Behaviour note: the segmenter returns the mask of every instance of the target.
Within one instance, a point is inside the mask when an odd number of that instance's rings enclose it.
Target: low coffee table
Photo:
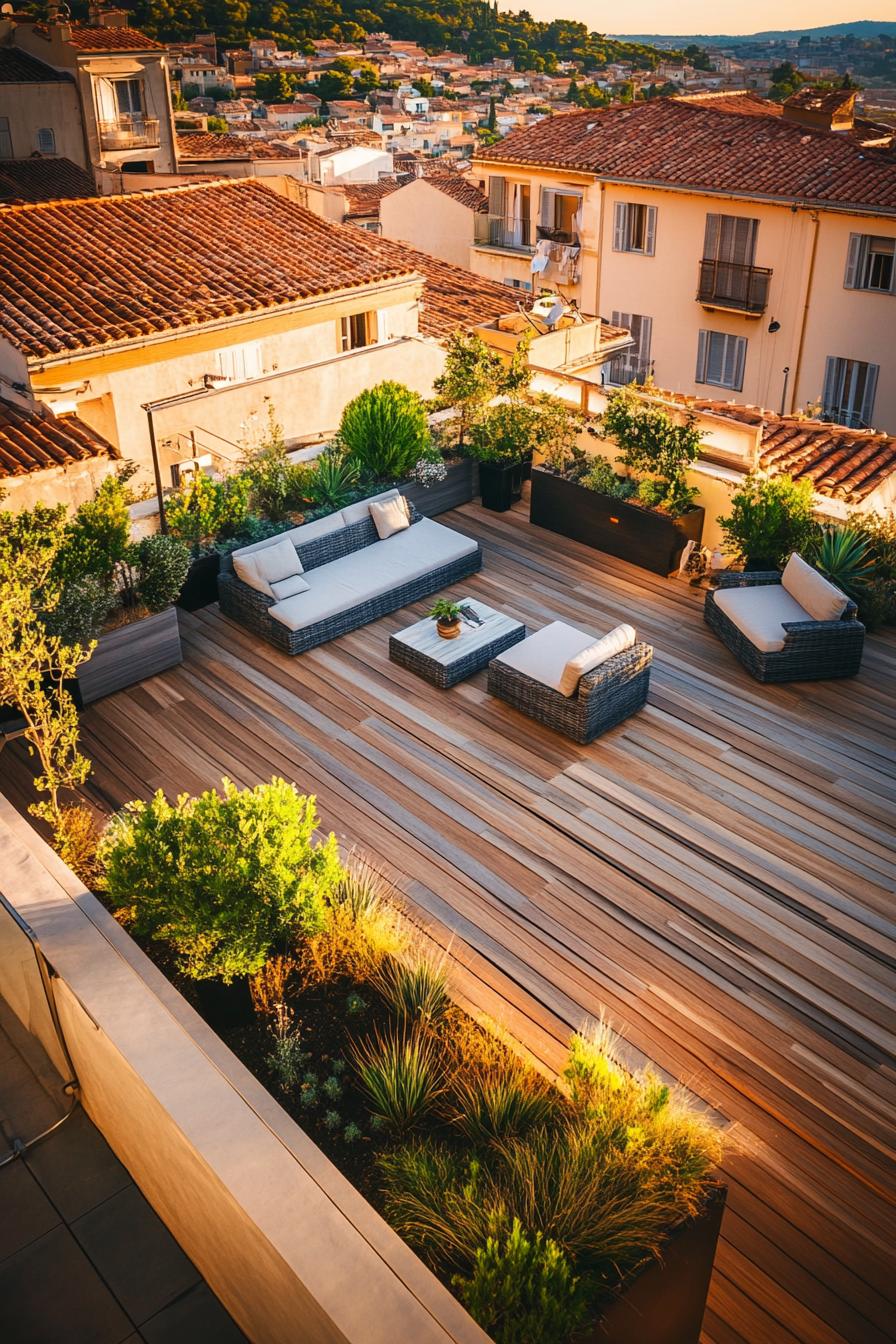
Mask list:
[[[440,688],[448,688],[487,666],[491,659],[522,640],[527,632],[524,624],[471,598],[460,598],[458,604],[470,607],[481,618],[482,626],[463,620],[460,635],[452,639],[445,639],[438,634],[435,620],[426,618],[389,638],[389,659],[412,671]]]

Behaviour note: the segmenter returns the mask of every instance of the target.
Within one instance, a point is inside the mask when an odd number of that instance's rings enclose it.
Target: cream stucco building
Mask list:
[[[779,107],[746,94],[672,100],[555,116],[511,135],[479,156],[475,165],[489,200],[488,212],[478,217],[470,264],[475,273],[518,286],[556,288],[581,306],[633,331],[634,347],[605,368],[605,381],[622,383],[652,375],[661,387],[786,411],[807,407],[843,424],[896,431],[896,164],[884,130],[853,120],[850,95],[840,93],[825,108]]]

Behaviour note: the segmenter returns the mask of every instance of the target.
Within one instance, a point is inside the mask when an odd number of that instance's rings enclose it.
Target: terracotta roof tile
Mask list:
[[[557,114],[530,126],[512,131],[501,142],[477,155],[478,160],[499,163],[559,167],[616,180],[667,185],[697,190],[821,204],[850,205],[896,214],[896,152],[865,147],[848,135],[808,128],[774,115],[736,116],[703,104],[663,98],[633,105]]]
[[[185,132],[177,134],[177,152],[179,160],[186,162],[196,161],[246,159],[302,158],[302,151],[294,147],[245,138],[235,134],[204,132]]]
[[[69,43],[79,51],[90,52],[153,50],[165,50],[164,46],[150,38],[140,31],[126,27],[120,28],[72,24]],[[37,24],[34,30],[45,36],[49,35],[47,25]]]
[[[399,189],[401,184],[394,179],[383,179],[376,183],[345,184],[343,190],[347,207],[346,218],[378,216],[380,203],[384,197]]]
[[[43,406],[31,412],[0,399],[0,478],[25,475],[33,472],[101,456],[118,458],[119,454],[113,446],[74,415],[56,417]]]
[[[0,160],[0,205],[63,199],[84,198],[98,194],[91,174],[68,159],[33,157],[19,160]]]
[[[414,273],[413,261],[360,230],[329,223],[254,180],[244,179],[85,200],[9,207],[0,211],[0,333],[28,356],[36,359],[136,340],[158,333],[184,331],[212,321],[269,311],[317,296],[363,286]]]
[[[477,185],[458,175],[447,174],[445,175],[428,175],[423,179],[430,185],[476,213],[487,213],[488,207],[488,199]]]
[[[0,49],[0,84],[43,83],[73,82],[72,76],[68,72],[58,71],[23,51],[11,47]]]

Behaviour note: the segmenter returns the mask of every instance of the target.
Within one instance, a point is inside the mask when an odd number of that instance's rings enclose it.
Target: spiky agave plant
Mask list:
[[[822,529],[817,546],[812,558],[818,570],[848,597],[858,602],[874,573],[873,557],[867,538],[857,529],[838,526],[829,526]]]
[[[405,1134],[421,1119],[432,1110],[444,1087],[444,1074],[437,1041],[418,1030],[399,1030],[384,1034],[379,1033],[353,1047],[353,1061],[361,1084],[368,1096],[371,1112],[397,1133]]]
[[[449,1003],[446,973],[443,966],[423,956],[401,960],[391,957],[385,958],[371,980],[402,1024],[433,1023],[443,1015]]]

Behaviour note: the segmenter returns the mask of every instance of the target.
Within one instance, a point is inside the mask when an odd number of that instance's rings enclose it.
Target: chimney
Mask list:
[[[90,26],[102,28],[128,28],[130,15],[125,9],[107,7],[93,0],[88,9],[88,21]]]
[[[854,112],[857,90],[851,89],[828,90],[805,85],[783,102],[782,115],[784,120],[813,129],[838,132],[851,130],[854,125]]]

